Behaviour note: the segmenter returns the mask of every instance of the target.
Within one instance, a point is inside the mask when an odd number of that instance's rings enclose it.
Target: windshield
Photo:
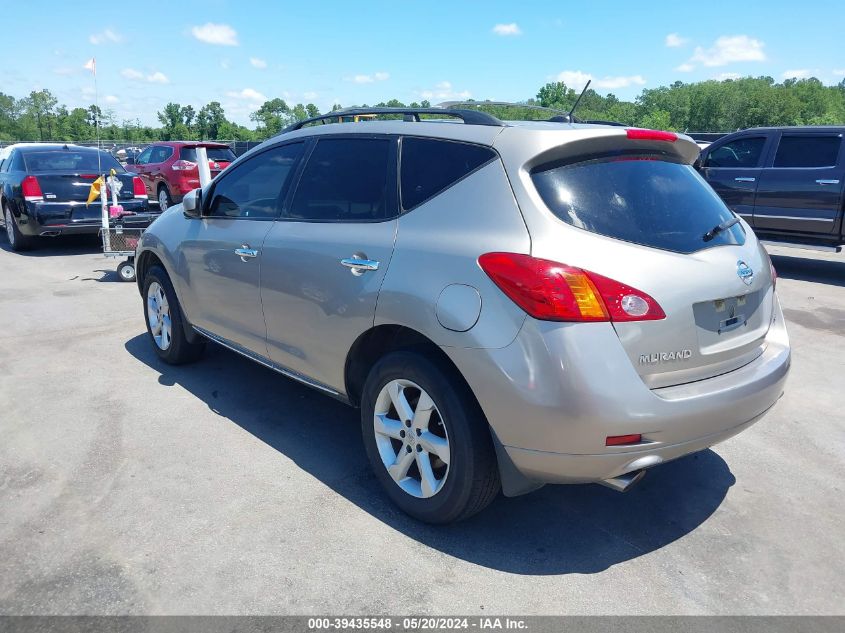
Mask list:
[[[230,162],[235,160],[235,156],[231,149],[227,147],[207,147],[206,150],[209,161],[226,162]],[[180,152],[180,159],[192,162],[197,162],[196,151],[197,147],[183,147]]]
[[[542,166],[532,171],[532,180],[545,203],[558,218],[576,227],[613,238],[675,252],[687,253],[719,245],[745,243],[745,232],[740,224],[734,225],[705,238],[718,225],[735,217],[718,196],[691,166],[653,155],[610,156],[571,164],[556,163]]]
[[[54,150],[30,152],[23,154],[26,165],[28,171],[33,172],[50,171],[80,173],[99,173],[115,169],[119,174],[126,171],[115,158],[106,152],[99,151],[100,159],[98,164],[98,150],[76,149],[67,150]]]

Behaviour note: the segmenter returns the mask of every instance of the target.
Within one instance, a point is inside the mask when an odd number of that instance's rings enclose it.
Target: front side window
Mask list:
[[[753,168],[759,166],[762,152],[766,141],[765,137],[754,137],[752,138],[743,138],[732,141],[709,152],[704,167]]]
[[[388,218],[393,212],[395,194],[389,191],[389,170],[392,141],[385,139],[375,139],[332,138],[319,140],[308,160],[286,217],[295,220],[347,222],[376,221]]]
[[[688,253],[714,246],[745,243],[744,229],[738,223],[714,236],[704,237],[717,225],[735,217],[712,189],[691,166],[652,155],[632,155],[628,156],[611,156],[582,162],[541,166],[532,172],[532,180],[547,207],[561,220],[580,229],[628,242],[681,253]]]
[[[409,210],[428,200],[451,186],[472,172],[497,157],[495,152],[487,147],[449,141],[406,137],[402,140],[401,161],[401,196],[403,209]]]
[[[271,149],[257,155],[226,172],[224,177],[215,184],[206,216],[215,217],[253,219],[272,219],[277,216],[279,208],[303,149],[303,143],[295,143]]]
[[[136,164],[141,165],[149,163],[153,149],[152,145],[143,150],[138,156],[136,160]]]
[[[837,135],[820,136],[800,135],[784,135],[780,140],[774,162],[774,167],[796,167],[800,168],[815,167],[828,167],[836,165],[842,138]]]

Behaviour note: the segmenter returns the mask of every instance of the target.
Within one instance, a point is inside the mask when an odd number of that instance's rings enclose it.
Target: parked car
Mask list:
[[[125,211],[142,215],[125,218],[124,223],[127,227],[142,228],[150,224],[148,200],[141,180],[125,170],[108,151],[67,144],[33,143],[12,145],[0,150],[0,203],[6,232],[11,248],[16,251],[32,248],[36,237],[87,233],[97,234],[101,226],[101,207],[99,202],[87,204],[90,187],[100,174],[108,174],[113,168],[122,185],[117,199]]]
[[[296,125],[243,156],[206,188],[189,194],[145,232],[138,246],[137,275],[150,342],[161,360],[174,364],[196,360],[209,339],[274,370],[360,408],[364,445],[377,476],[394,503],[413,516],[432,523],[459,520],[483,509],[502,488],[506,495],[522,494],[547,483],[598,482],[623,491],[643,476],[645,469],[716,444],[742,431],[766,413],[781,396],[790,363],[790,349],[770,259],[746,223],[732,213],[691,167],[699,149],[689,137],[642,129],[542,122],[504,122],[476,111],[448,110],[465,124],[414,121],[413,115],[431,110],[377,109],[408,116],[401,120],[351,124]],[[317,439],[324,428],[307,428]]]
[[[745,219],[761,239],[786,244],[838,251],[845,242],[845,233],[843,189],[845,185],[845,150],[842,142],[845,126],[806,126],[802,127],[763,128],[748,129],[727,136],[713,143],[701,153],[700,172],[730,208]]]
[[[148,196],[159,203],[159,207],[163,211],[173,204],[180,201],[184,194],[200,186],[196,148],[205,146],[212,178],[221,172],[235,159],[235,155],[228,145],[220,143],[176,141],[168,141],[153,144],[144,149],[135,159],[128,159],[127,168],[141,177],[146,187]]]

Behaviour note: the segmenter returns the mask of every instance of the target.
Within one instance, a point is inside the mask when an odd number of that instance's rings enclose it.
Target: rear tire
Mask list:
[[[437,360],[418,353],[402,351],[388,354],[373,367],[364,385],[361,404],[362,432],[366,452],[377,477],[393,502],[406,513],[421,521],[440,524],[463,520],[479,512],[492,502],[500,490],[500,480],[489,426],[477,403],[452,368]]]
[[[173,205],[172,198],[168,189],[165,185],[160,185],[158,191],[158,199],[160,211],[163,212],[168,208]]]
[[[15,220],[14,216],[7,206],[3,206],[3,215],[6,234],[10,246],[13,251],[19,252],[31,249],[33,244],[32,237],[23,235],[20,231]]]
[[[184,325],[184,317],[174,289],[167,273],[159,266],[154,266],[145,273],[143,288],[144,314],[148,332],[156,354],[165,362],[175,365],[193,362],[201,356],[205,347],[205,341],[189,342],[185,334]]]

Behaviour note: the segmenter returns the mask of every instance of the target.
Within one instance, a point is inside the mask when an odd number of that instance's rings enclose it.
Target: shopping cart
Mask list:
[[[116,180],[111,177],[105,179],[108,184],[108,190],[111,194],[111,206],[108,202],[107,187],[102,187],[100,192],[101,210],[101,224],[100,235],[102,240],[104,256],[112,258],[126,258],[117,266],[117,272],[121,281],[131,282],[136,280],[135,265],[135,253],[138,242],[143,232],[156,216],[148,213],[139,214],[132,212],[126,213],[118,203]]]

